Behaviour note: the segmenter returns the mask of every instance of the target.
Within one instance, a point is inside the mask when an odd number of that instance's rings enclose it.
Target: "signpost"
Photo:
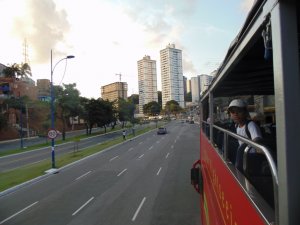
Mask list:
[[[46,171],[47,175],[49,173],[53,174],[58,173],[58,171],[55,167],[54,160],[53,161],[54,157],[54,146],[52,146],[52,159],[53,165],[52,163],[52,168]],[[54,129],[50,129],[48,132],[48,138],[53,140],[51,141],[54,142],[54,140],[57,136],[58,132]]]
[[[57,136],[57,131],[53,129],[50,129],[48,132],[48,138],[51,139],[55,139]]]

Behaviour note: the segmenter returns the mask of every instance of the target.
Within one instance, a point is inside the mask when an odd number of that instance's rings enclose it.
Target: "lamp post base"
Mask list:
[[[51,168],[53,169],[50,169],[44,172],[47,174],[56,174],[60,171],[59,170],[55,168]]]

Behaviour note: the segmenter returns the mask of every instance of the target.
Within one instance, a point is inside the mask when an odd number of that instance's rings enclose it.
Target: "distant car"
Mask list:
[[[194,121],[192,120],[188,123],[193,124],[194,124]]]
[[[167,133],[167,129],[164,127],[159,127],[157,131],[158,136],[160,134],[166,134]]]

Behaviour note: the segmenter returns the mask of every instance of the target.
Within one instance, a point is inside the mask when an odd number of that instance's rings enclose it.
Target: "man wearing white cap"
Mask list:
[[[244,101],[240,99],[235,99],[229,104],[228,111],[229,112],[232,119],[236,125],[236,133],[241,136],[245,137],[254,141],[258,141],[262,139],[262,136],[261,131],[257,124],[254,121],[250,120],[250,116],[248,111],[247,108],[247,103]],[[239,140],[239,147],[237,151],[236,159],[235,163],[236,167],[242,171],[242,161],[244,150],[244,145],[242,148],[243,142]],[[255,149],[251,148],[249,152],[255,152]]]
[[[250,120],[250,116],[248,111],[247,108],[247,103],[244,101],[240,99],[234,99],[229,105],[228,110],[233,121],[235,122],[236,126],[236,132],[237,134],[250,139],[254,141],[256,141],[262,138],[262,135],[260,129],[255,122]],[[240,146],[243,142],[239,141]],[[246,124],[248,129],[247,131],[246,126]]]

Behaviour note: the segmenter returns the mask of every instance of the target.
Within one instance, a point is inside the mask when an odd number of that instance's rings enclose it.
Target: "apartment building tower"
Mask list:
[[[200,80],[200,76],[196,76],[198,77],[192,77],[191,80],[191,90],[192,102],[195,103],[199,103],[200,97],[201,87]]]
[[[211,82],[213,78],[213,76],[204,74],[200,75],[196,76],[198,77],[192,77],[191,80],[191,86],[192,102],[197,103],[199,102],[200,98],[200,97],[207,89]]]
[[[200,75],[199,74],[200,84],[200,94],[204,93],[207,89],[208,87],[211,83],[213,79],[213,76],[204,74]]]
[[[187,93],[191,92],[191,79],[188,79],[186,83],[186,85]]]
[[[127,96],[128,86],[126,82],[115,82],[101,87],[101,95],[102,99],[111,101],[112,103],[114,100],[118,100],[118,98],[122,98],[126,100],[127,98]]]
[[[177,101],[181,107],[185,107],[184,100],[183,75],[182,60],[182,51],[175,48],[175,44],[168,44],[165,49],[160,51],[161,72],[162,92],[162,103],[163,109],[167,102],[173,100]]]
[[[156,61],[151,59],[150,56],[147,55],[137,62],[138,68],[138,77],[139,99],[139,113],[142,114],[143,112],[143,106],[148,103],[154,101],[158,102],[157,85],[157,74]]]
[[[49,79],[37,79],[37,96],[39,100],[44,101],[51,101],[51,89],[50,91],[51,84]]]

